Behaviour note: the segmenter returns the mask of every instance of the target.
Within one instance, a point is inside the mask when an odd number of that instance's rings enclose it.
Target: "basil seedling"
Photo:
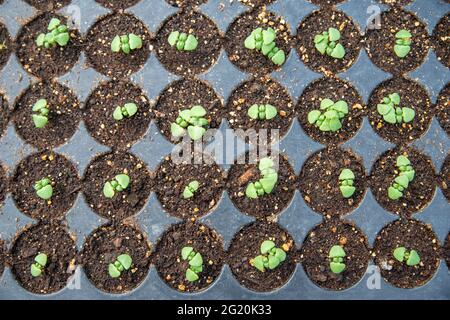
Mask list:
[[[276,38],[276,31],[270,27],[265,30],[258,28],[252,31],[250,35],[245,39],[244,46],[248,49],[252,50],[256,50],[260,52],[269,59],[276,65],[280,66],[285,62],[286,58],[285,52],[277,47],[275,42]]]
[[[42,273],[47,264],[48,258],[46,254],[44,253],[39,253],[34,259],[34,263],[32,264],[30,268],[31,274],[34,277],[39,277]]]
[[[108,271],[111,278],[116,278],[120,277],[122,272],[131,268],[132,264],[132,259],[130,255],[126,254],[122,254],[120,255],[119,255],[114,263],[110,263],[108,267]]]
[[[396,166],[400,172],[398,176],[394,180],[393,184],[388,188],[388,197],[392,200],[397,200],[403,196],[404,190],[408,188],[410,182],[412,182],[415,176],[415,171],[411,164],[409,160],[406,156],[401,155],[397,157]]]
[[[170,46],[175,47],[179,51],[194,51],[198,46],[198,41],[195,35],[185,33],[181,33],[178,31],[175,31],[171,32],[168,38],[168,42]]]
[[[354,182],[355,176],[352,170],[346,168],[341,171],[341,172],[339,176],[339,186],[341,193],[344,198],[348,198],[352,197],[356,190],[354,186]]]
[[[414,109],[406,107],[400,107],[400,103],[401,101],[399,93],[391,93],[388,97],[384,97],[382,103],[377,105],[377,111],[383,118],[383,120],[391,124],[395,124],[408,123],[412,121],[415,117],[415,113]]]
[[[251,119],[258,120],[270,120],[274,118],[278,115],[278,111],[276,107],[275,107],[270,104],[265,104],[259,105],[255,104],[250,107],[248,111],[248,115]]]
[[[49,107],[46,99],[39,99],[33,106],[31,111],[35,113],[32,116],[33,121],[36,128],[42,128],[46,126],[48,122]]]
[[[330,269],[333,273],[338,274],[342,273],[345,270],[346,266],[344,259],[346,256],[345,250],[340,246],[338,245],[334,245],[330,250],[328,256],[330,260]]]
[[[327,132],[335,132],[342,128],[342,120],[349,112],[348,105],[345,101],[341,100],[337,101],[336,103],[330,99],[322,99],[320,106],[320,110],[313,110],[308,113],[308,122],[313,125],[317,127],[320,131]]]
[[[38,197],[44,200],[48,200],[52,197],[53,193],[53,188],[51,184],[51,180],[48,178],[43,178],[35,183],[34,188]]]
[[[420,257],[416,250],[412,250],[408,251],[405,247],[397,247],[393,252],[393,254],[394,258],[400,262],[405,262],[409,266],[415,266],[419,264],[420,262]]]
[[[133,103],[127,103],[123,106],[119,106],[115,109],[113,114],[113,118],[118,121],[122,120],[125,118],[130,118],[136,114],[138,110],[137,104]]]
[[[52,18],[47,28],[49,32],[46,34],[43,33],[39,34],[36,40],[36,45],[39,47],[50,48],[59,45],[61,48],[67,45],[70,39],[70,36],[66,25],[62,25],[60,19]]]
[[[206,132],[205,127],[209,126],[209,121],[204,117],[206,114],[206,110],[201,106],[194,106],[190,109],[186,109],[179,112],[179,115],[175,122],[171,124],[171,132],[172,136],[178,138],[184,136],[186,133],[186,129],[190,138],[195,141],[201,139]]]
[[[199,188],[199,182],[197,181],[192,181],[186,186],[183,192],[183,197],[184,199],[188,199],[194,197],[195,194]]]
[[[343,45],[337,42],[341,39],[341,35],[338,29],[334,28],[329,28],[328,31],[325,31],[321,34],[316,35],[314,39],[315,47],[323,56],[325,54],[336,59],[342,59],[345,55],[345,49]]]
[[[130,177],[128,175],[124,174],[120,174],[116,176],[115,176],[114,180],[110,181],[109,181],[104,184],[103,191],[104,196],[108,198],[112,198],[115,196],[116,192],[121,192],[126,189],[129,185],[130,181]]]
[[[250,260],[250,264],[257,269],[262,272],[266,272],[266,269],[273,270],[277,268],[280,264],[286,260],[286,253],[283,249],[278,248],[274,242],[270,240],[266,240],[261,244],[260,251],[261,254],[254,258]]]
[[[271,194],[278,180],[278,173],[274,168],[274,164],[272,159],[268,158],[262,158],[259,163],[259,170],[262,177],[259,181],[249,183],[246,189],[246,194],[247,198],[252,199],[256,199],[266,194]]]
[[[203,265],[203,259],[202,255],[198,252],[195,251],[193,247],[183,247],[181,252],[181,256],[184,261],[188,261],[189,266],[187,270],[185,275],[186,279],[190,282],[194,282],[198,280],[199,280],[199,275],[203,270],[204,266]]]
[[[410,31],[403,29],[402,29],[395,34],[396,41],[394,47],[394,52],[399,58],[403,58],[407,56],[411,50],[412,38]]]
[[[141,37],[132,33],[131,34],[119,36],[119,35],[115,36],[115,37],[111,43],[111,50],[116,53],[120,52],[121,51],[126,54],[131,54],[129,53],[133,51],[142,48],[143,44]]]

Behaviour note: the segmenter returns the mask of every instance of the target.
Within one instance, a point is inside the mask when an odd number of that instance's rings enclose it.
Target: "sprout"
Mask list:
[[[244,45],[247,49],[259,51],[276,65],[280,66],[284,63],[286,59],[285,52],[277,47],[275,42],[276,38],[276,31],[270,27],[264,31],[262,28],[258,28],[252,31],[252,33],[245,39]]]
[[[52,197],[53,193],[53,188],[51,184],[51,180],[48,178],[43,178],[35,183],[34,188],[38,197],[44,200],[48,200]]]
[[[377,105],[377,111],[383,118],[383,120],[391,124],[395,124],[408,123],[412,121],[415,117],[415,110],[407,107],[400,107],[400,95],[397,93],[391,93],[388,97],[384,97],[382,103]]]
[[[335,103],[331,99],[322,99],[320,106],[320,110],[313,110],[308,113],[308,122],[313,125],[315,125],[320,131],[327,132],[335,132],[342,128],[342,120],[349,112],[348,105],[344,100],[340,100]]]
[[[286,260],[286,253],[283,249],[278,248],[274,242],[270,240],[265,240],[267,241],[262,242],[260,249],[261,254],[254,258],[250,260],[250,264],[261,272],[265,272],[267,268],[268,269],[273,270],[277,268],[280,264]]]
[[[248,112],[248,116],[253,119],[256,120],[270,120],[274,118],[278,115],[278,111],[277,108],[269,104],[260,105],[254,104],[249,108]]]
[[[400,262],[405,262],[409,266],[415,266],[419,264],[420,262],[420,257],[417,251],[413,250],[407,251],[406,247],[397,247],[393,252],[393,254],[394,258]]]
[[[114,263],[110,263],[108,267],[108,271],[111,278],[116,278],[120,277],[122,272],[131,268],[132,264],[132,259],[130,255],[126,254],[122,254],[120,255],[119,255]]]
[[[341,171],[341,172],[339,176],[339,186],[341,193],[344,198],[348,198],[352,197],[356,190],[354,186],[354,182],[355,176],[352,170],[346,168]]]
[[[138,36],[132,33],[131,34],[119,36],[119,35],[116,36],[111,43],[111,50],[116,53],[120,52],[121,51],[126,54],[128,54],[132,51],[142,48],[143,44],[141,37]]]
[[[198,274],[202,272],[203,270],[203,259],[202,255],[198,252],[195,251],[193,247],[183,247],[181,253],[182,260],[187,261],[188,261],[189,265],[189,267],[186,271],[185,278],[190,282],[194,282],[198,280],[199,278]]]
[[[49,111],[48,104],[46,99],[41,99],[36,102],[32,108],[33,113],[32,116],[33,121],[36,128],[42,128],[46,126],[48,122],[48,117]]]
[[[68,27],[66,25],[62,25],[60,19],[52,18],[47,28],[49,32],[46,34],[43,33],[39,34],[36,40],[36,45],[39,47],[50,48],[58,45],[62,47],[66,46],[70,40],[70,36],[68,31]]]
[[[333,273],[338,274],[342,273],[345,270],[346,266],[344,259],[346,256],[345,250],[340,246],[338,245],[334,245],[330,250],[328,256],[330,260],[330,269]]]
[[[400,199],[403,195],[404,190],[408,188],[410,182],[412,182],[415,177],[415,171],[411,164],[409,160],[406,156],[401,155],[397,157],[396,166],[400,172],[398,176],[394,180],[393,184],[388,188],[388,197],[392,200],[396,200]]]
[[[183,197],[184,199],[188,199],[194,197],[194,195],[199,188],[199,182],[197,181],[192,181],[186,186],[183,193]]]
[[[47,264],[48,258],[46,254],[44,253],[39,253],[34,259],[34,263],[32,264],[30,268],[31,274],[34,277],[39,277],[42,273]]]
[[[411,50],[412,36],[409,30],[402,29],[395,34],[396,41],[394,47],[394,52],[399,58],[403,58],[407,56]]]
[[[342,59],[345,55],[345,49],[342,44],[337,42],[341,39],[341,35],[338,29],[333,28],[329,28],[328,31],[325,31],[321,34],[316,35],[314,39],[315,46],[318,51],[323,55],[325,54],[331,57],[338,59]]]
[[[175,31],[171,32],[168,38],[168,42],[170,46],[175,47],[179,51],[194,51],[198,46],[198,41],[195,35],[185,33],[181,33],[178,31]]]
[[[116,192],[121,192],[126,189],[129,185],[130,181],[130,177],[128,175],[124,174],[119,174],[111,181],[109,181],[104,184],[103,191],[104,196],[108,198],[112,198],[115,196]]]
[[[133,103],[127,103],[123,106],[117,106],[113,114],[113,118],[118,121],[122,120],[125,118],[130,118],[136,114],[138,110],[137,104]]]
[[[206,114],[206,110],[202,106],[196,105],[190,109],[186,109],[179,112],[179,115],[175,122],[171,124],[171,135],[177,138],[184,136],[187,132],[190,138],[195,141],[201,139],[206,132],[205,127],[209,125],[209,121],[204,117]]]
[[[274,164],[271,158],[264,158],[260,160],[259,167],[260,173],[262,177],[259,181],[249,183],[246,189],[246,193],[247,198],[252,199],[256,199],[266,194],[271,194],[278,180],[278,173],[274,168]]]

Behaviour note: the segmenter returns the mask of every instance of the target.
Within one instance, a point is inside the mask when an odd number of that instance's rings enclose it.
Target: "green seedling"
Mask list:
[[[274,242],[269,240],[265,240],[261,245],[260,252],[262,254],[250,260],[250,264],[257,269],[262,272],[266,272],[266,269],[273,270],[277,268],[280,264],[286,260],[286,253],[283,249],[278,248]]]
[[[121,51],[126,54],[131,54],[129,53],[135,50],[140,49],[141,49],[143,45],[143,42],[140,36],[139,36],[132,33],[131,34],[119,36],[119,35],[115,36],[112,42],[111,43],[111,50],[116,53],[120,52]]]
[[[105,197],[109,198],[113,198],[117,192],[121,192],[124,190],[129,186],[130,182],[130,178],[128,175],[124,174],[120,174],[116,176],[115,176],[114,180],[106,182],[104,185],[103,189],[103,193]]]
[[[414,109],[406,107],[400,107],[400,103],[401,101],[399,93],[391,93],[388,97],[384,97],[382,103],[377,105],[377,111],[383,118],[383,120],[391,124],[395,124],[408,123],[412,121],[415,117],[415,113]]]
[[[122,254],[117,257],[115,262],[114,263],[110,263],[108,267],[108,271],[111,278],[116,278],[120,277],[122,272],[131,268],[132,264],[132,259],[130,255],[126,254]]]
[[[267,104],[259,105],[255,104],[250,107],[248,111],[248,115],[251,119],[258,120],[270,120],[274,118],[278,115],[278,111],[277,108],[269,104]]]
[[[115,109],[113,114],[113,118],[118,121],[122,120],[125,118],[130,118],[136,114],[138,110],[137,104],[133,103],[127,103],[123,106],[119,106]]]
[[[344,198],[348,198],[352,197],[356,190],[354,183],[355,176],[352,170],[346,168],[341,171],[341,172],[339,176],[339,186],[341,193]]]
[[[188,269],[186,271],[185,278],[190,282],[194,282],[198,280],[199,279],[199,275],[203,270],[203,260],[202,255],[198,252],[195,251],[193,247],[183,247],[181,253],[182,260],[187,261],[188,261],[189,265]]]
[[[346,263],[345,265],[344,259],[346,256],[345,250],[340,246],[339,245],[335,245],[331,247],[331,248],[328,256],[330,260],[330,269],[333,273],[338,274],[342,273],[346,268]]]
[[[42,128],[46,126],[48,122],[49,107],[46,99],[41,99],[36,102],[32,108],[32,112],[34,112],[34,114],[32,114],[32,118],[35,126],[37,128]]]
[[[276,46],[276,31],[270,27],[265,30],[258,28],[252,31],[252,33],[245,39],[244,45],[247,49],[256,50],[260,52],[269,59],[276,65],[280,66],[285,62],[286,58],[285,52],[281,49]]]
[[[411,50],[412,36],[409,30],[402,29],[395,34],[396,41],[394,47],[394,52],[399,58],[403,58],[407,56]]]
[[[70,35],[69,34],[67,25],[62,25],[60,19],[52,18],[47,28],[49,32],[45,34],[43,33],[39,34],[36,40],[36,45],[39,47],[49,48],[57,46],[63,47],[67,45],[70,39]]]
[[[415,266],[419,264],[420,262],[420,257],[416,250],[412,250],[408,251],[405,247],[397,247],[393,252],[393,254],[394,258],[400,262],[405,262],[409,266]]]
[[[330,99],[322,99],[320,106],[320,110],[313,110],[308,113],[308,122],[313,125],[317,127],[320,131],[327,132],[336,132],[342,128],[342,120],[349,112],[348,104],[342,100],[335,102]]]
[[[398,176],[394,180],[393,184],[388,188],[388,197],[392,200],[398,200],[403,196],[403,192],[407,189],[409,185],[413,180],[415,176],[415,171],[411,164],[409,160],[406,156],[401,155],[397,157],[396,166],[400,172]]]
[[[43,178],[35,183],[34,188],[38,197],[44,200],[50,200],[53,194],[53,188],[51,184],[51,180],[48,178]]]
[[[341,35],[338,29],[334,28],[329,28],[328,31],[325,31],[321,34],[316,35],[314,39],[315,47],[323,56],[325,54],[336,59],[343,59],[345,55],[345,49],[343,45],[337,42],[341,39]]]
[[[39,277],[42,273],[47,264],[48,260],[48,259],[47,255],[43,253],[39,253],[34,259],[34,263],[32,264],[30,268],[31,274],[34,277]]]
[[[259,181],[249,183],[246,189],[246,194],[247,198],[252,199],[256,199],[267,194],[271,194],[278,180],[278,173],[274,168],[274,164],[272,159],[268,158],[262,158],[259,163],[259,170],[262,177]]]
[[[181,33],[178,31],[175,31],[171,32],[168,38],[168,42],[170,46],[174,47],[179,51],[193,51],[197,49],[198,45],[198,41],[195,35],[189,34],[183,32]]]
[[[186,186],[183,192],[183,198],[185,199],[189,199],[193,197],[198,190],[199,188],[199,182],[197,181],[192,181]]]
[[[191,139],[195,141],[201,139],[206,132],[205,126],[206,128],[209,124],[209,121],[204,117],[206,114],[206,110],[201,106],[196,105],[190,109],[186,109],[179,112],[179,115],[175,122],[171,124],[171,132],[172,136],[178,138],[183,136],[187,133]]]

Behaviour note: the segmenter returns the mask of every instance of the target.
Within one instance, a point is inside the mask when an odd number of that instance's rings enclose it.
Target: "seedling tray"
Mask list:
[[[198,293],[182,293],[170,287],[159,277],[154,265],[150,265],[150,270],[144,281],[134,290],[121,294],[110,294],[97,289],[87,278],[82,267],[78,267],[74,277],[67,287],[55,293],[44,295],[33,294],[23,288],[15,279],[8,265],[1,276],[0,299],[200,299],[408,299],[450,299],[450,274],[442,252],[439,267],[432,279],[422,286],[412,289],[400,289],[388,283],[378,275],[372,258],[366,273],[358,283],[346,290],[336,291],[322,289],[311,281],[300,262],[296,264],[294,273],[287,283],[272,292],[260,293],[246,289],[234,278],[229,266],[225,264],[220,275],[210,287]],[[323,216],[310,209],[297,189],[289,206],[276,216],[276,220],[294,239],[297,249],[301,248],[308,233],[323,220]],[[254,220],[251,216],[242,214],[233,204],[225,191],[219,205],[199,221],[216,230],[223,240],[226,251],[231,241],[240,228]],[[371,249],[378,231],[399,217],[382,209],[369,189],[358,208],[342,219],[355,223],[367,237]],[[285,87],[296,104],[306,86],[323,75],[312,71],[302,61],[293,47],[286,62],[280,70],[271,73],[271,77]],[[362,48],[355,63],[346,71],[338,74],[339,78],[349,81],[355,86],[366,104],[374,88],[391,76],[372,63]],[[74,163],[81,178],[90,161],[97,155],[110,149],[93,140],[82,121],[69,142],[55,149]],[[197,77],[209,82],[225,104],[235,87],[251,76],[239,70],[230,62],[223,47],[217,62],[208,70]],[[157,59],[153,48],[144,66],[131,77],[131,81],[141,87],[153,106],[164,87],[180,77],[167,71]],[[288,133],[280,142],[279,149],[287,156],[297,176],[308,157],[325,147],[306,136],[295,117]],[[365,116],[362,126],[356,135],[343,145],[362,157],[367,176],[378,156],[395,146],[377,135]],[[154,247],[165,230],[180,220],[164,212],[153,191],[144,207],[133,219]],[[407,76],[425,86],[434,106],[441,91],[450,79],[449,69],[439,62],[433,49],[430,49],[424,62]],[[152,172],[171,151],[173,146],[161,133],[153,120],[145,136],[128,150],[141,159]],[[410,145],[432,158],[437,178],[450,149],[449,137],[434,116],[428,130]],[[65,220],[71,233],[75,234],[77,246],[80,251],[87,236],[98,227],[108,222],[93,212],[80,192],[74,205],[67,214]],[[85,54],[81,53],[79,60],[69,72],[56,79],[73,90],[82,106],[91,91],[107,78],[88,66]],[[442,247],[450,230],[450,204],[438,185],[433,199],[422,212],[414,214],[412,218],[430,224]],[[0,90],[5,94],[11,109],[21,92],[38,80],[25,71],[13,53],[5,67],[0,72]],[[11,120],[0,141],[0,158],[10,177],[20,161],[37,150],[19,138]],[[145,24],[153,37],[165,19],[180,10],[163,0],[142,0],[125,11],[132,13]],[[9,192],[0,210],[0,235],[9,250],[15,237],[26,226],[38,223],[19,211]],[[196,9],[214,21],[223,35],[236,17],[250,8],[238,1],[209,0]],[[37,15],[38,11],[22,0],[5,0],[0,6],[0,19],[14,40],[23,25]],[[98,18],[111,12],[93,0],[73,0],[70,5],[58,10],[62,15],[71,16],[79,25],[80,32],[83,36]],[[294,35],[301,21],[318,7],[305,0],[276,0],[266,8],[285,18]],[[425,23],[430,35],[441,17],[448,13],[450,5],[443,0],[416,0],[405,7]],[[348,0],[336,5],[337,9],[352,17],[360,30],[365,30],[370,14],[390,9],[385,5],[369,0]],[[220,127],[222,131],[229,127],[225,118]],[[229,170],[230,164],[223,164],[223,170]]]

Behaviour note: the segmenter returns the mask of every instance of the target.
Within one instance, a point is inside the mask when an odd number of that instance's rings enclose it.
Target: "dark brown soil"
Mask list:
[[[305,201],[311,209],[328,217],[335,216],[342,216],[356,209],[364,197],[368,186],[363,161],[360,157],[355,155],[350,150],[336,149],[333,148],[329,149],[324,149],[312,155],[304,164],[300,173],[298,180],[300,190]],[[346,168],[352,170],[355,175],[354,185],[356,190],[353,196],[347,199],[343,197],[339,187],[339,176],[341,171]]]
[[[81,182],[75,167],[68,159],[61,155],[48,151],[31,155],[24,159],[18,166],[11,181],[11,189],[13,198],[18,208],[27,215],[33,218],[41,220],[50,220],[63,218],[67,212],[73,205],[81,188]],[[35,183],[44,178],[48,178],[52,181],[53,191],[53,195],[50,200],[44,200],[38,197],[34,188]]]
[[[313,139],[323,144],[339,144],[348,140],[356,134],[362,125],[363,117],[365,113],[364,103],[361,97],[355,88],[348,82],[335,78],[330,78],[326,77],[317,80],[310,84],[303,92],[297,105],[297,111],[300,123],[304,131]],[[342,119],[342,128],[336,132],[324,132],[320,130],[315,125],[308,122],[308,113],[314,110],[319,110],[321,101],[326,98],[330,99],[336,102],[343,99],[348,104],[349,110],[349,114]]]
[[[205,160],[202,164],[195,164],[194,160],[187,159],[181,163],[172,160],[169,156],[165,158],[157,170],[156,177],[157,184],[155,186],[156,195],[162,206],[169,214],[183,219],[192,218],[197,218],[210,212],[216,207],[220,200],[225,187],[225,181],[226,175],[216,163],[210,163],[211,159],[204,154]],[[183,192],[186,186],[194,180],[199,182],[199,188],[192,199],[184,199]]]
[[[195,11],[182,11],[168,18],[157,32],[155,43],[157,57],[167,70],[175,74],[182,76],[186,76],[198,74],[207,70],[216,63],[220,53],[222,45],[222,37],[219,30],[212,20],[200,13]],[[195,35],[198,41],[198,47],[193,51],[179,51],[168,43],[168,37],[172,31],[186,32]]]
[[[202,4],[207,2],[209,0],[165,0],[171,5],[177,7],[182,7],[180,8],[189,7],[193,7],[198,6]]]
[[[2,276],[4,271],[7,259],[7,250],[5,244],[6,243],[2,240],[0,240],[0,277]]]
[[[0,71],[8,61],[11,53],[13,50],[13,43],[6,27],[4,24],[0,23]]]
[[[439,267],[440,259],[440,247],[438,239],[430,226],[416,220],[408,220],[400,219],[384,227],[378,235],[375,240],[373,252],[375,256],[375,262],[381,270],[382,277],[391,284],[397,287],[404,288],[413,288],[423,285],[431,279]],[[410,250],[413,249],[417,251],[420,257],[420,264],[416,266],[409,266],[396,260],[393,256],[393,251],[398,247],[404,247]]]
[[[436,115],[439,122],[442,127],[450,137],[450,83],[448,83],[442,90],[437,100],[436,109]]]
[[[57,10],[61,8],[70,4],[72,0],[25,0],[25,2],[26,2],[32,6],[33,6],[40,10],[45,11],[52,11]]]
[[[295,253],[295,244],[292,237],[276,223],[257,221],[242,228],[235,236],[230,245],[228,252],[229,256],[228,261],[229,265],[234,276],[241,285],[251,290],[259,292],[266,292],[273,291],[281,287],[287,283],[295,270],[296,262],[294,257]],[[261,272],[250,264],[250,260],[261,254],[260,249],[262,242],[268,240],[275,242],[276,246],[286,251],[287,255],[286,260],[275,269]]]
[[[422,211],[432,200],[434,196],[437,183],[435,177],[435,169],[430,158],[414,149],[400,146],[385,153],[377,160],[372,168],[371,177],[371,189],[377,202],[385,209],[390,212],[403,216],[409,217],[413,214]],[[415,171],[415,177],[408,187],[403,193],[403,197],[397,200],[391,200],[388,196],[388,189],[392,184],[399,172],[396,163],[398,155],[404,155],[408,157]]]
[[[440,179],[440,186],[442,191],[444,195],[450,203],[450,154],[448,154],[442,167]]]
[[[257,7],[270,4],[276,1],[277,0],[238,0],[242,3],[248,6],[253,7]]]
[[[11,250],[12,264],[12,273],[21,286],[27,290],[37,294],[50,294],[62,290],[66,285],[76,268],[76,258],[77,252],[74,237],[68,233],[66,227],[56,224],[37,224],[26,229],[18,235]],[[48,262],[41,276],[37,277],[32,276],[30,270],[30,266],[34,263],[34,259],[38,253],[45,253],[48,257]]]
[[[311,3],[322,6],[330,6],[338,4],[347,0],[309,0]]]
[[[58,83],[59,82],[40,82],[32,84],[16,101],[13,119],[16,130],[21,137],[27,142],[40,149],[50,148],[62,145],[68,141],[73,135],[77,129],[81,116],[80,106],[76,96],[70,89]],[[32,118],[32,109],[35,103],[41,99],[46,99],[49,106],[48,122],[44,128],[36,128]]]
[[[148,59],[150,52],[150,40],[151,36],[145,24],[133,15],[128,13],[113,13],[100,18],[88,31],[86,37],[86,54],[89,62],[92,67],[99,72],[107,76],[121,79],[127,77],[141,69]],[[142,49],[137,49],[128,54],[122,52],[114,53],[111,49],[111,43],[116,36],[128,35],[132,33],[141,37],[143,44]]]
[[[296,116],[294,103],[288,91],[281,85],[268,77],[261,77],[263,78],[253,79],[245,82],[238,86],[231,95],[226,106],[228,122],[235,131],[238,136],[251,142],[256,144],[259,136],[264,136],[266,132],[261,130],[266,129],[267,131],[267,140],[272,141],[282,137],[286,134],[291,126],[293,118]],[[274,106],[278,109],[278,115],[274,118],[270,120],[257,120],[251,119],[248,115],[248,109],[255,104],[270,104]],[[270,130],[279,130],[279,136],[272,136]]]
[[[308,67],[314,71],[324,73],[327,75],[342,72],[348,69],[357,59],[360,51],[362,39],[361,40],[360,31],[352,19],[343,12],[335,10],[324,9],[322,10],[314,11],[303,20],[297,30],[297,50],[300,58]],[[331,27],[338,29],[342,35],[339,41],[344,47],[346,52],[343,59],[336,59],[327,55],[323,55],[315,48],[314,37],[322,32],[327,31]]]
[[[70,42],[64,47],[57,46],[47,49],[43,47],[39,48],[36,44],[36,39],[40,33],[47,33],[47,28],[49,23],[52,18],[56,18],[60,19],[62,23],[67,25],[67,18],[54,13],[46,12],[38,16],[22,27],[16,41],[16,55],[26,71],[44,80],[62,75],[70,71],[77,62],[84,46],[81,35],[78,30],[70,30]]]
[[[6,197],[6,193],[8,192],[9,188],[9,180],[7,176],[6,169],[0,162],[0,207],[2,204]],[[1,243],[0,246],[1,248]],[[1,272],[0,275],[1,277]]]
[[[202,224],[188,222],[171,226],[164,234],[157,245],[154,258],[154,263],[159,275],[170,287],[183,292],[197,292],[205,289],[211,285],[220,275],[225,259],[225,254],[222,240],[218,234],[213,230]],[[198,274],[199,280],[192,282],[186,280],[185,275],[186,271],[189,267],[189,263],[181,259],[181,250],[187,246],[193,247],[195,252],[199,252],[202,256],[203,260],[203,271]]]
[[[143,208],[148,198],[153,187],[153,180],[151,174],[144,163],[135,156],[129,153],[117,152],[114,152],[100,155],[93,160],[88,167],[83,180],[83,190],[86,200],[93,211],[101,216],[114,221],[119,221],[136,214]],[[118,193],[111,199],[106,198],[103,193],[103,188],[105,183],[114,179],[116,175],[126,173],[130,178],[130,183],[128,188]]]
[[[207,112],[206,117],[209,122],[209,128],[215,129],[219,128],[222,120],[225,116],[225,111],[223,107],[222,102],[214,90],[210,85],[203,81],[195,79],[182,79],[174,82],[165,88],[158,100],[155,109],[157,124],[159,128],[166,138],[170,140],[172,137],[170,128],[179,115],[179,111],[189,109],[195,105],[200,105],[204,107]]]
[[[257,199],[249,199],[245,194],[247,186],[250,182],[255,182],[262,178],[258,168],[259,160],[255,163],[249,160],[250,154],[246,152],[245,157],[241,156],[230,169],[228,174],[227,189],[229,195],[234,204],[242,213],[261,218],[267,217],[278,214],[286,208],[290,203],[294,195],[296,187],[296,178],[295,173],[286,156],[281,154],[279,156],[278,181],[271,194],[267,194]]]
[[[446,238],[443,248],[443,256],[445,260],[448,269],[449,268],[450,270],[450,233],[449,233]]]
[[[385,71],[394,74],[405,74],[417,68],[422,64],[426,57],[430,46],[428,38],[428,33],[425,26],[413,13],[395,8],[390,9],[392,10],[382,12],[380,16],[381,22],[381,29],[376,29],[366,30],[366,50],[373,63]],[[410,53],[404,58],[398,58],[394,52],[394,46],[396,41],[395,34],[402,29],[409,30],[413,36]]]
[[[149,126],[151,119],[151,110],[149,100],[140,88],[130,82],[118,81],[108,81],[97,87],[91,94],[87,100],[84,112],[84,119],[87,128],[91,135],[99,142],[112,148],[121,150],[130,148],[132,144],[142,137],[146,132]],[[122,106],[127,103],[135,103],[138,107],[138,111],[134,116],[117,121],[113,118],[113,114],[117,106]]]
[[[398,6],[402,7],[407,5],[411,3],[414,0],[379,0],[379,2],[385,4],[393,6]]]
[[[252,50],[245,48],[244,43],[246,38],[250,35],[252,31],[260,27],[264,29],[271,27],[276,31],[277,35],[276,40],[276,44],[279,49],[284,50],[287,59],[291,49],[291,32],[290,27],[284,18],[268,10],[264,6],[255,10],[245,12],[236,18],[229,27],[226,33],[224,46],[230,61],[242,71],[258,75],[263,75],[268,74],[280,68],[260,52],[256,50]]]
[[[364,275],[367,269],[370,256],[370,252],[366,236],[357,227],[352,224],[347,222],[343,222],[338,219],[334,219],[323,223],[314,228],[308,235],[301,249],[300,259],[307,275],[315,284],[323,288],[333,290],[343,290],[351,287],[357,283]],[[344,262],[346,266],[345,270],[339,274],[333,273],[330,268],[329,250],[335,245],[341,245],[345,251],[346,255]]]
[[[8,125],[10,118],[11,112],[9,109],[8,102],[5,96],[0,92],[0,138],[4,133]]]
[[[440,61],[446,66],[450,69],[450,38],[449,34],[450,18],[450,12],[442,18],[441,19],[436,26],[433,32],[432,40],[435,52],[439,61]]]
[[[87,239],[80,255],[80,262],[83,266],[88,278],[98,289],[111,293],[123,293],[131,291],[140,285],[146,277],[149,272],[151,251],[150,245],[145,236],[137,229],[131,226],[123,224],[114,225],[109,225],[103,226],[94,231]],[[130,270],[124,270],[119,278],[110,278],[108,271],[108,267],[110,263],[114,263],[119,255],[126,254],[131,255],[132,261],[132,265]]]
[[[373,129],[384,139],[395,144],[406,144],[421,137],[426,132],[430,125],[433,115],[430,99],[426,90],[422,85],[409,79],[399,77],[395,77],[380,84],[372,93],[368,103],[368,114],[370,123]],[[384,97],[388,97],[391,93],[398,93],[401,98],[400,107],[408,107],[414,109],[416,114],[412,122],[400,124],[391,124],[384,121],[383,116],[378,113],[377,109],[377,105],[382,103]]]
[[[122,0],[118,1],[114,0],[95,0],[96,2],[109,9],[118,10],[122,10],[130,7],[135,5],[142,0]]]

